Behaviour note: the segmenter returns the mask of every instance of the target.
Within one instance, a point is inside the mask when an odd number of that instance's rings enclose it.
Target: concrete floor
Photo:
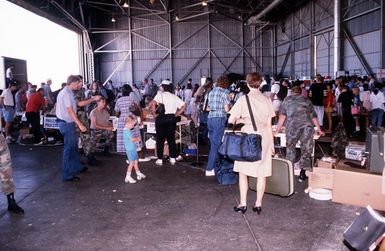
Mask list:
[[[250,209],[244,216],[233,211],[238,191],[236,186],[218,186],[214,178],[205,178],[203,170],[192,168],[187,161],[174,166],[166,164],[162,167],[155,166],[153,162],[141,163],[142,172],[147,175],[147,179],[136,184],[125,184],[124,180],[126,164],[124,156],[100,157],[103,161],[102,166],[94,167],[81,176],[81,181],[77,183],[62,183],[60,179],[61,147],[27,147],[12,145],[11,150],[14,163],[14,174],[17,187],[16,197],[26,212],[24,216],[12,215],[7,212],[5,196],[0,197],[0,250],[258,250],[257,241],[264,250],[347,250],[342,242],[342,233],[355,217],[359,208],[327,202],[322,202],[311,199],[304,193],[305,184],[296,183],[296,193],[288,198],[265,195],[262,214],[258,215]],[[255,193],[249,192],[249,205],[253,204]]]

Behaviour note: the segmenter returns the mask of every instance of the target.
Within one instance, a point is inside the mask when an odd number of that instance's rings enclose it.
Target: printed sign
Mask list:
[[[56,120],[58,118],[54,117],[48,117],[44,116],[44,128],[47,129],[59,129],[58,124]]]

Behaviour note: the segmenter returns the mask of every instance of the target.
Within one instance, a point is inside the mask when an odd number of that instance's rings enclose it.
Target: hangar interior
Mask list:
[[[147,77],[160,84],[162,78],[183,84],[190,78],[197,84],[203,76],[216,78],[224,74],[236,73],[242,75],[255,71],[292,79],[310,79],[317,73],[333,77],[343,74],[376,76],[377,71],[385,68],[385,0],[7,0],[78,33],[79,41],[81,72],[87,82],[99,80],[105,83],[110,79],[115,84],[138,83]],[[123,183],[126,159],[124,155],[100,156],[101,165],[92,168],[85,174],[80,174],[82,181],[75,184],[60,182],[62,148],[26,147],[15,144],[10,145],[15,172],[18,201],[26,210],[24,218],[7,214],[6,210],[0,211],[0,250],[348,250],[343,241],[342,233],[363,209],[356,206],[313,200],[305,192],[306,184],[295,180],[295,193],[288,198],[265,194],[263,211],[261,215],[248,211],[246,215],[234,214],[233,206],[238,204],[237,186],[220,186],[212,179],[203,176],[203,169],[183,162],[156,168],[154,164],[140,164],[148,178],[133,186]],[[250,205],[254,202],[255,192],[247,198]],[[6,204],[5,199],[0,197],[1,206]]]
[[[175,83],[184,83],[189,77],[197,81],[203,76],[214,76],[231,73],[243,74],[254,71],[296,79],[309,78],[317,73],[327,76],[335,76],[337,71],[346,71],[359,75],[375,74],[378,69],[385,68],[384,38],[384,0],[336,0],[292,1],[272,0],[254,1],[248,0],[226,1],[177,1],[167,0],[145,1],[134,0],[92,1],[47,1],[30,1],[11,1],[78,32],[81,36],[83,71],[87,79],[111,80],[115,83],[139,82],[144,78],[153,78],[157,83],[161,79],[169,78]]]

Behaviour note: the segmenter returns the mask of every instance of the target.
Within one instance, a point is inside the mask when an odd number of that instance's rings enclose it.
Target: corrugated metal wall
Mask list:
[[[313,0],[309,2],[303,7],[283,18],[276,26],[276,33],[277,69],[275,69],[277,73],[287,77],[297,78],[314,75],[316,73],[333,76],[333,57],[334,35],[333,31],[334,17],[334,1]],[[381,13],[380,2],[376,1],[350,0],[344,0],[341,7],[342,15],[342,26],[350,32],[354,41],[374,73],[381,68]],[[365,69],[346,37],[342,40],[342,70],[344,70],[361,75],[365,75],[369,74]],[[313,57],[315,57],[314,62],[311,62]],[[312,63],[314,63],[314,69],[312,69]]]
[[[105,80],[128,53],[132,53],[111,78],[115,83],[140,82],[144,77],[152,78],[157,82],[166,78],[172,79],[174,83],[185,83],[189,77],[196,83],[203,76],[211,76],[215,78],[222,74],[233,73],[243,74],[257,70],[263,73],[276,74],[293,78],[310,77],[316,73],[333,76],[333,50],[334,42],[333,23],[334,1],[312,0],[288,16],[283,16],[280,21],[261,30],[259,26],[245,26],[239,21],[216,14],[204,15],[182,22],[176,22],[167,15],[149,14],[145,11],[137,10],[132,14],[131,27],[128,17],[117,18],[114,29],[125,29],[125,32],[101,34],[93,34],[94,47],[97,48],[114,39],[116,39],[100,50],[105,52],[95,54],[97,78]],[[354,41],[374,73],[381,67],[381,9],[378,1],[342,0],[343,27],[349,31]],[[365,69],[349,41],[345,37],[341,44],[343,70],[362,75],[367,75]],[[171,25],[166,21],[171,20]]]
[[[195,83],[199,83],[202,76],[211,76],[215,78],[223,74],[234,73],[242,74],[257,70],[262,63],[258,63],[255,47],[257,40],[255,36],[255,26],[244,26],[242,22],[214,14],[207,15],[184,22],[176,22],[172,20],[171,25],[161,19],[170,20],[167,15],[153,15],[151,20],[134,17],[142,13],[135,12],[131,21],[131,35],[132,45],[130,46],[130,26],[128,17],[117,18],[114,29],[119,30],[125,29],[125,32],[103,33],[93,33],[94,48],[98,48],[114,39],[116,40],[95,52],[97,79],[106,80],[124,57],[132,50],[132,58],[128,57],[111,79],[116,83],[138,83],[144,78],[152,78],[158,83],[163,79],[169,78],[175,83],[185,83],[191,77]],[[269,46],[272,52],[271,32],[267,31],[263,36],[263,46]],[[262,54],[267,57],[266,70],[271,71],[272,64],[270,64],[272,53],[265,49]]]

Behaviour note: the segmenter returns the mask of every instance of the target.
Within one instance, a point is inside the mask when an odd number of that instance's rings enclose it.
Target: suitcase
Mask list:
[[[285,159],[279,158],[273,158],[272,163],[272,176],[266,178],[266,188],[265,192],[270,194],[277,195],[284,197],[288,197],[294,193],[294,171],[293,164],[289,161]],[[255,191],[256,189],[256,181],[257,179],[253,177],[249,177],[249,189]]]

